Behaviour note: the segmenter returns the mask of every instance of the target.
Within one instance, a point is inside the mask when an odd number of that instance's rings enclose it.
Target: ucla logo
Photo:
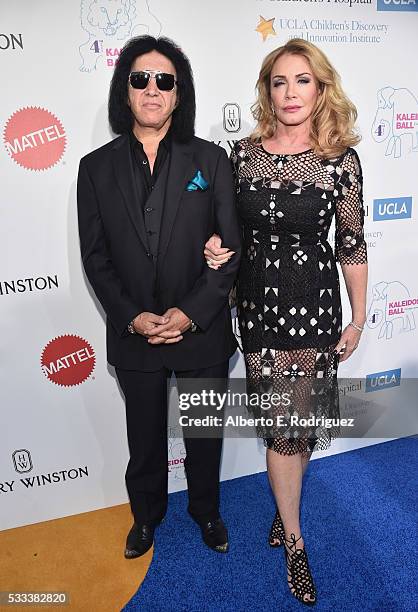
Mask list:
[[[380,11],[418,11],[418,4],[416,0],[377,0],[377,10]]]
[[[375,199],[373,205],[373,221],[379,221],[401,219],[409,219],[412,215],[412,197],[405,197],[401,198],[397,198]]]
[[[373,139],[378,143],[386,142],[385,155],[397,158],[401,157],[405,151],[418,152],[418,99],[411,91],[405,88],[400,88],[396,89],[390,86],[380,89],[377,93],[377,108],[371,131]]]
[[[366,393],[376,391],[393,387],[400,386],[401,380],[401,368],[370,374],[366,376]]]

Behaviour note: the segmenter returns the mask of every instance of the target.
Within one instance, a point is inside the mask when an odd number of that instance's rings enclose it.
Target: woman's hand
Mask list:
[[[204,252],[207,264],[211,268],[217,270],[220,266],[229,261],[235,252],[230,250],[225,247],[221,247],[221,238],[217,234],[213,234],[210,239],[206,242]]]
[[[340,363],[348,359],[352,354],[358,346],[361,336],[362,332],[356,329],[350,325],[347,325],[343,331],[339,341],[335,348],[335,353],[340,353],[340,357],[339,361]]]

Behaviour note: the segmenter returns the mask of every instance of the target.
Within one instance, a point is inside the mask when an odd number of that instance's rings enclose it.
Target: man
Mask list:
[[[143,555],[153,545],[154,531],[166,513],[168,476],[167,439],[167,382],[173,371],[177,378],[227,380],[229,359],[237,347],[232,331],[228,296],[239,266],[240,232],[235,210],[233,182],[229,161],[221,148],[194,136],[195,98],[192,73],[188,59],[171,40],[144,36],[129,40],[120,54],[111,83],[109,101],[109,118],[112,129],[121,136],[86,156],[80,162],[77,190],[80,240],[83,264],[89,280],[107,315],[107,350],[109,363],[113,365],[125,397],[130,458],[126,473],[126,483],[135,522],[127,538],[125,558]],[[201,528],[204,542],[216,551],[225,552],[228,547],[228,534],[219,513],[219,472],[222,437],[185,438],[186,454],[185,466],[189,498],[188,511]],[[205,242],[215,230],[236,254],[219,271],[206,267],[203,253]]]

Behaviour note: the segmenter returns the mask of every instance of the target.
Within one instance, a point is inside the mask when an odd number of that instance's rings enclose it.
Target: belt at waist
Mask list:
[[[258,242],[266,246],[281,245],[298,247],[303,246],[316,246],[314,245],[330,247],[327,236],[296,234],[298,233],[292,234],[285,232],[267,234],[259,232],[261,233],[252,234],[248,236],[249,240],[254,243]]]

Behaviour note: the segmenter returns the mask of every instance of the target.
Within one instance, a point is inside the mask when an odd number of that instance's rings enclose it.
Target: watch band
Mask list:
[[[128,325],[127,327],[128,331],[130,334],[137,335],[137,332],[134,327],[134,320],[132,320]]]
[[[197,327],[196,323],[192,320],[190,319],[191,324],[190,329],[191,332],[193,333],[197,331]]]

